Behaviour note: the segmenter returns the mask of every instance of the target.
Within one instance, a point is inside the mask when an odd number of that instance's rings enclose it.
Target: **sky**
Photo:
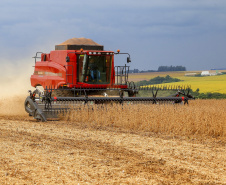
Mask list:
[[[0,5],[0,73],[14,66],[16,70],[27,71],[31,71],[34,61],[33,57],[38,50],[47,53],[54,49],[56,45],[61,43],[71,38],[78,38],[82,37],[89,38],[104,46],[105,50],[116,51],[119,49],[123,52],[128,52],[131,56],[132,63],[129,64],[131,69],[148,70],[157,70],[159,66],[175,66],[180,65],[184,66],[189,70],[208,70],[212,68],[226,68],[226,0],[144,0],[140,1],[136,0],[116,0],[112,1],[102,0],[88,0],[84,1],[70,0],[41,0],[37,1],[31,0],[1,0]],[[116,65],[124,65],[126,62],[126,56],[122,57],[116,57]]]

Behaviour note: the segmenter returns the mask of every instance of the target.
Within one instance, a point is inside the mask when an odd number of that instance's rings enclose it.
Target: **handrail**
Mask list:
[[[40,53],[41,54],[44,52],[36,52],[36,55],[33,57],[31,58],[35,58],[35,62],[36,64],[36,60],[37,58],[41,58],[41,55],[40,57],[36,56]]]

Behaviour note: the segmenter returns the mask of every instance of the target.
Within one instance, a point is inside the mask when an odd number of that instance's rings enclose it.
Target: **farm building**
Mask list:
[[[222,73],[218,71],[214,72],[216,73],[211,73],[208,71],[202,71],[201,76],[210,76],[221,75]]]
[[[194,76],[198,73],[186,73],[185,76]]]
[[[210,75],[209,71],[202,71],[201,76],[210,76]]]

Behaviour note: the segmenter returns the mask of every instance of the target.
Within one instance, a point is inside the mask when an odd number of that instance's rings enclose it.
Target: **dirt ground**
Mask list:
[[[24,115],[20,116],[1,116],[0,119],[0,184],[226,184],[226,151],[225,144],[213,139],[204,141],[179,137],[175,138],[170,136],[156,135],[149,133],[129,132],[118,128],[104,127],[94,128],[62,121],[51,121],[46,123],[38,122]]]

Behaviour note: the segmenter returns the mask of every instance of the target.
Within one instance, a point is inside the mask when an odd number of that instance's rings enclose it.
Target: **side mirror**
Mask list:
[[[127,57],[127,63],[130,63],[131,61],[130,57]]]
[[[70,57],[68,55],[66,58],[66,62],[70,62]]]

